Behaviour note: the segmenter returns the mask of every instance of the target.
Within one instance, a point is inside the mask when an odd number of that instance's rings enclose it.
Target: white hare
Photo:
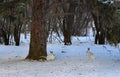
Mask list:
[[[90,51],[90,49],[89,47],[86,53],[88,57],[90,60],[94,60],[95,58],[94,54]]]
[[[53,61],[55,59],[55,55],[54,55],[53,51],[50,51],[50,54],[47,56],[42,56],[39,58],[43,58],[47,60],[48,61]]]
[[[55,58],[55,56],[52,50],[50,53],[46,58],[47,61],[53,61]]]

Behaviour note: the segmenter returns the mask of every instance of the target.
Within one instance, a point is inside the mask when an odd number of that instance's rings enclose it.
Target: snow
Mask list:
[[[41,61],[30,61],[23,59],[27,56],[29,49],[29,37],[28,35],[28,39],[24,39],[23,35],[21,38],[21,45],[19,46],[8,46],[0,45],[0,77],[120,77],[120,54],[119,47],[116,47],[108,45],[95,45],[93,42],[93,37],[72,37],[72,42],[73,44],[69,46],[66,46],[62,44],[58,43],[51,43],[53,44],[48,43],[47,48],[48,53],[49,55],[50,51],[53,51],[55,55],[55,60],[53,61],[39,62]],[[95,60],[92,61],[87,58],[86,52],[88,47],[90,48],[95,57]]]

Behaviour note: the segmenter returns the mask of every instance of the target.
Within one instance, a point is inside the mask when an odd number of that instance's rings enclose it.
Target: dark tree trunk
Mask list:
[[[14,33],[14,35],[15,45],[18,46],[20,45],[20,35],[22,26],[21,15],[19,13],[18,18],[18,23],[15,24]]]
[[[42,58],[39,57],[43,56],[47,56],[46,47],[46,39],[47,41],[46,36],[46,31],[43,18],[44,17],[43,13],[44,15],[44,5],[43,0],[33,0],[32,15],[32,20],[31,31],[31,35],[30,44],[29,53],[27,57],[25,58],[27,59],[38,60]],[[41,59],[43,60],[43,58]]]
[[[95,44],[105,44],[105,33],[101,30],[96,29],[95,42]]]
[[[65,16],[63,22],[63,28],[64,32],[63,30],[64,40],[64,44],[67,45],[71,45],[72,44],[71,40],[72,32],[72,28],[74,21],[74,15],[67,15],[69,16]],[[75,6],[73,2],[71,1],[70,0],[69,10],[68,8],[68,13],[74,13],[75,11]],[[64,11],[66,12],[65,9]]]
[[[4,31],[2,31],[2,35],[3,39],[5,45],[9,45],[9,35]]]
[[[102,31],[99,38],[99,44],[105,44],[105,35]]]
[[[95,24],[96,31],[95,40],[95,44],[101,44],[103,41],[102,37],[101,26],[103,25],[100,25],[100,19],[99,15],[92,14]]]
[[[105,36],[106,33],[105,28],[105,24],[104,26],[103,21],[106,21],[104,19],[105,17],[104,16],[106,15],[101,13],[101,9],[98,10],[94,10],[95,13],[91,12],[93,13],[92,14],[95,24],[96,31],[95,44],[105,44],[105,40],[106,34]],[[99,5],[98,5],[99,7],[101,6]],[[106,6],[104,7],[103,5],[104,9]],[[96,3],[98,3],[97,1]],[[102,9],[102,6],[101,7]],[[97,12],[95,12],[95,11],[96,11]]]
[[[18,46],[20,45],[20,39],[21,27],[23,26],[19,25],[16,25],[14,29],[14,35],[15,45]]]
[[[10,33],[10,19],[8,18],[4,18],[4,23],[2,27],[2,34],[3,40],[5,45],[9,45],[9,41]],[[5,22],[6,22],[6,23],[5,24]]]
[[[67,45],[71,45],[72,44],[71,41],[71,34],[70,29],[71,29],[66,23],[66,18],[64,16],[63,25],[63,30],[64,40],[64,44]]]

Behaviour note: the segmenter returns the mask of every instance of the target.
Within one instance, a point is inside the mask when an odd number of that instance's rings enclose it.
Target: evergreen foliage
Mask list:
[[[86,34],[82,34],[82,31],[87,28],[88,24],[91,20],[92,19],[94,19],[95,23],[96,33],[96,38],[95,42],[99,44],[104,44],[106,39],[110,44],[115,44],[120,42],[120,36],[119,38],[120,32],[120,9],[120,2],[118,2],[112,3],[113,0],[72,0],[71,1],[65,0],[51,0],[53,1],[48,0],[44,0],[45,4],[45,11],[44,15],[45,21],[44,23],[46,24],[48,32],[48,34],[52,33],[53,31],[57,33],[59,37],[61,37],[60,36],[59,32],[64,34],[62,35],[66,38],[69,32],[69,42],[72,44],[71,42],[71,38],[70,37],[73,35],[88,35]],[[26,24],[29,24],[31,19],[31,14],[32,0],[0,0],[0,36],[2,36],[4,40],[4,43],[6,39],[8,43],[7,43],[8,45],[10,40],[9,38],[14,35],[14,39],[15,38],[18,40],[20,40],[20,32],[26,30],[23,28],[26,28]],[[16,40],[15,41],[16,43]]]
[[[32,0],[1,0],[0,5],[0,10],[1,8],[0,13],[0,19],[3,24],[2,26],[0,23],[1,28],[0,26],[0,29],[2,33],[2,35],[5,45],[9,45],[10,43],[10,35],[11,37],[14,36],[15,41],[16,45],[19,45],[20,38],[21,28],[22,30],[22,25],[28,22],[29,21],[25,21],[28,19],[27,12],[27,8],[28,4],[26,4]]]

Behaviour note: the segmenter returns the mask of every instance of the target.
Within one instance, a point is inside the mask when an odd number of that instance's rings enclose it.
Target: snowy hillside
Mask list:
[[[29,39],[26,39],[26,41],[23,37],[21,41],[21,46],[17,47],[18,46],[8,46],[0,45],[0,77],[120,77],[120,53],[118,47],[113,47],[109,45],[97,45],[93,44],[93,38],[87,37],[73,37],[72,39],[73,45],[69,46],[65,46],[62,44],[58,43],[50,44],[48,42],[47,49],[49,55],[49,51],[53,51],[55,55],[55,59],[56,60],[47,62],[31,61],[25,60],[23,59],[27,56],[29,49]],[[95,57],[95,60],[89,60],[86,54],[87,48],[89,47],[93,53]]]

